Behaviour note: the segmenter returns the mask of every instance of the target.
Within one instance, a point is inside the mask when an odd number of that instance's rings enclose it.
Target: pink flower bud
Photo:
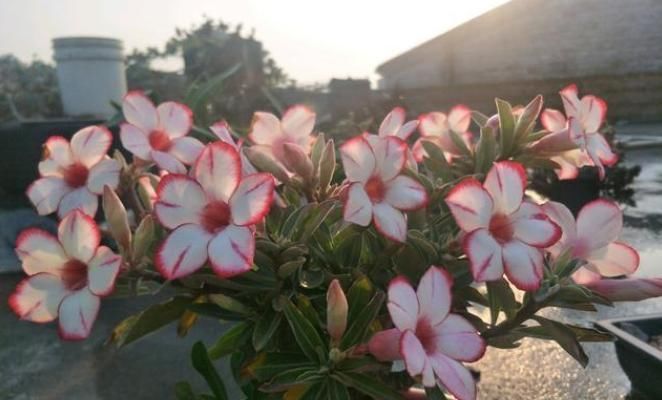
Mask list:
[[[305,180],[309,180],[312,178],[314,169],[312,162],[304,150],[299,145],[292,143],[283,143],[283,152],[284,156],[282,161],[289,170],[294,172],[300,176]]]
[[[402,359],[402,356],[400,352],[400,339],[403,333],[396,328],[394,328],[378,332],[372,336],[368,344],[368,350],[378,361],[392,361]]]
[[[124,206],[115,191],[106,185],[103,190],[102,204],[104,212],[111,234],[123,251],[129,251],[131,240],[131,231],[129,227],[127,212]]]
[[[329,286],[327,293],[327,329],[332,339],[339,340],[345,332],[347,324],[348,305],[346,297],[337,279],[334,279]]]
[[[427,396],[425,390],[420,388],[410,387],[407,391],[403,393],[404,398],[407,400],[423,400],[427,399]]]
[[[585,284],[586,287],[612,301],[639,301],[650,298],[662,296],[662,278],[625,278],[623,279],[603,279]]]

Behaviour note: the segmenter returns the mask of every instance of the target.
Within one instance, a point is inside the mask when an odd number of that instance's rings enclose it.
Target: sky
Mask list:
[[[205,15],[232,24],[243,23],[245,33],[255,28],[255,36],[290,77],[303,84],[325,83],[332,78],[377,78],[375,70],[378,65],[399,54],[503,3],[508,0],[408,0],[404,1],[340,0],[131,0],[0,0],[0,54],[11,53],[27,62],[36,57],[47,62],[52,60],[51,39],[55,37],[84,35],[113,37],[123,40],[126,51],[154,46],[162,48],[166,41],[174,34],[176,27],[187,28],[200,23]],[[170,62],[160,67],[167,69],[176,69],[182,67],[177,63]]]

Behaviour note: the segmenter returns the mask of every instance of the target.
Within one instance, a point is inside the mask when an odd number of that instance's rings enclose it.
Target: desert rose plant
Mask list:
[[[169,101],[156,107],[142,92],[131,92],[124,98],[120,142],[126,151],[107,156],[113,138],[107,128],[96,126],[83,129],[70,140],[54,136],[45,143],[39,178],[26,193],[40,214],[56,213],[60,220],[57,236],[35,228],[24,231],[15,245],[26,275],[8,301],[20,319],[44,324],[56,320],[62,340],[84,340],[92,330],[102,299],[167,293],[172,297],[122,321],[110,337],[117,346],[125,346],[174,322],[180,335],[185,335],[201,316],[228,322],[215,343],[195,343],[191,362],[209,384],[211,394],[196,394],[186,381],[175,387],[178,399],[229,398],[223,381],[233,378],[248,399],[403,399],[452,397],[467,400],[477,397],[476,377],[470,364],[480,359],[488,347],[515,348],[524,337],[555,341],[583,366],[589,361],[579,342],[610,340],[609,336],[590,327],[567,324],[540,315],[548,306],[594,312],[595,306],[662,295],[662,280],[631,277],[640,263],[636,250],[619,240],[623,214],[616,204],[604,198],[586,205],[575,218],[563,204],[538,200],[527,192],[530,168],[555,169],[561,178],[573,177],[580,166],[593,166],[602,171],[616,159],[600,132],[606,113],[606,102],[594,96],[579,97],[574,85],[560,91],[566,113],[544,109],[540,95],[521,108],[496,99],[498,114],[489,117],[459,105],[446,114],[438,110],[409,120],[401,107],[386,115],[377,133],[361,132],[338,146],[315,128],[316,114],[304,105],[295,105],[279,116],[257,111],[247,132],[238,137],[223,120],[206,129],[194,125],[194,117],[186,105]],[[229,356],[233,376],[219,377],[213,361]]]

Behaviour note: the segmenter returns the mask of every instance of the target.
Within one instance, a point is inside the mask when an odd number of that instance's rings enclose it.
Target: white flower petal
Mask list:
[[[228,225],[211,240],[208,247],[209,260],[212,268],[216,274],[224,278],[228,278],[249,271],[252,267],[255,249],[255,243],[253,233],[250,228],[232,225]]]
[[[97,251],[100,241],[100,233],[97,225],[91,217],[77,210],[68,214],[60,223],[58,227],[58,238],[65,252],[70,258],[74,258],[87,264]]]

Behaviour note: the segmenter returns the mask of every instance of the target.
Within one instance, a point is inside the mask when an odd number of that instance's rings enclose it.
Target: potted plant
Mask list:
[[[168,101],[157,106],[141,92],[131,92],[124,98],[120,142],[134,157],[130,163],[121,154],[107,155],[113,137],[104,126],[85,127],[68,139],[49,137],[39,169],[41,176],[26,192],[40,214],[56,213],[60,220],[57,236],[34,228],[24,231],[15,244],[27,276],[10,297],[10,307],[21,319],[42,323],[57,321],[62,340],[83,340],[89,335],[104,296],[148,295],[169,286],[173,297],[126,319],[114,329],[111,341],[121,348],[175,321],[182,336],[202,317],[235,322],[215,343],[195,343],[191,355],[193,366],[206,380],[211,394],[197,394],[186,381],[175,385],[178,399],[228,398],[223,380],[234,379],[249,399],[358,399],[477,398],[476,383],[468,364],[481,358],[487,347],[514,348],[524,336],[554,340],[583,366],[589,361],[579,342],[611,340],[611,336],[590,327],[563,323],[539,315],[546,306],[595,311],[593,304],[608,304],[623,297],[614,296],[612,276],[632,274],[640,264],[637,251],[619,240],[623,213],[614,202],[602,198],[586,205],[575,218],[560,202],[536,203],[525,195],[531,167],[574,168],[589,162],[600,169],[614,157],[598,130],[605,117],[605,103],[593,96],[579,97],[574,85],[563,90],[568,118],[558,112],[545,111],[547,132],[535,129],[543,105],[540,95],[519,111],[498,98],[498,115],[491,120],[463,106],[448,113],[434,112],[410,122],[400,107],[386,115],[376,134],[359,133],[336,148],[334,140],[314,131],[316,114],[306,106],[295,105],[279,116],[256,111],[246,137],[238,139],[222,120],[208,129],[193,126],[194,115],[186,105]],[[233,377],[220,377],[213,361],[229,356]],[[482,133],[475,139],[467,134],[472,114]],[[616,284],[616,292],[623,294],[621,283],[642,283],[631,277]],[[103,230],[92,217],[103,209]],[[488,307],[490,316],[483,319],[475,307]],[[422,136],[414,144],[410,139],[418,127]],[[660,290],[648,290],[646,296],[661,295]]]

